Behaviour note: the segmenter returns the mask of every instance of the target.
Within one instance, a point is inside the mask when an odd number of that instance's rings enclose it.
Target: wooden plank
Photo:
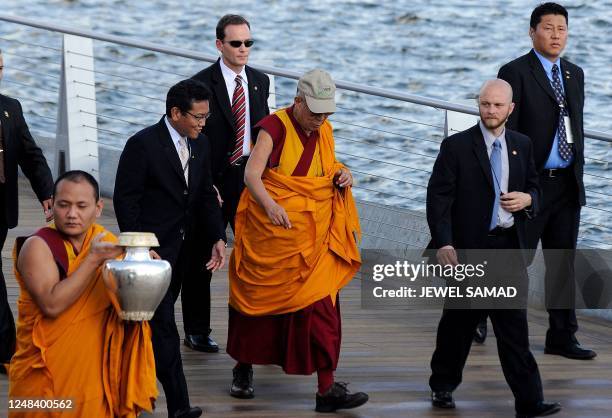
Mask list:
[[[473,346],[464,374],[464,381],[456,392],[457,409],[453,411],[435,410],[430,406],[428,380],[430,371],[429,366],[440,313],[433,311],[361,310],[359,281],[355,280],[342,292],[343,342],[340,364],[336,374],[338,380],[351,382],[350,389],[367,391],[371,401],[363,407],[338,415],[356,417],[514,417],[512,394],[504,380],[498,360],[494,335],[488,338],[486,344]],[[256,398],[252,400],[233,399],[228,394],[234,362],[224,351],[227,334],[227,269],[214,274],[212,282],[212,318],[213,336],[220,344],[222,352],[215,354],[198,353],[182,346],[183,359],[192,404],[203,406],[207,416],[228,418],[247,417],[314,417],[314,399],[316,388],[316,376],[286,376],[277,366],[255,366],[254,379]],[[542,354],[547,324],[547,312],[530,310],[529,319],[532,348],[541,370],[546,400],[562,401],[564,409],[557,417],[609,417],[612,409],[612,354],[609,348],[612,341],[612,330],[608,321],[581,317],[579,337],[582,343],[598,351],[598,357],[592,361],[576,361]],[[21,214],[20,226],[10,232],[1,256],[11,304],[14,310],[18,291],[12,272],[10,256],[14,236],[31,233],[42,224],[42,213],[27,184],[22,181]],[[100,222],[113,231],[118,231],[110,201]],[[0,406],[6,405],[8,384],[6,376],[0,376]],[[155,417],[167,416],[164,396],[161,387]],[[182,334],[181,307],[179,302],[176,306],[178,328]],[[7,410],[2,406],[0,416]]]

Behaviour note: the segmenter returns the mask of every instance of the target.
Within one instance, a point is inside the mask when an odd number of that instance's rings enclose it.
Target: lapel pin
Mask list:
[[[9,113],[6,111],[4,111],[4,114],[6,118],[9,118]]]
[[[511,154],[516,156],[518,154],[516,150],[514,150],[511,152],[513,153]]]
[[[256,86],[254,86],[254,90],[257,91],[258,89],[258,87]]]

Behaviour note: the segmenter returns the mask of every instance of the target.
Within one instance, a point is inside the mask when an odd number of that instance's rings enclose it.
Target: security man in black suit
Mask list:
[[[535,8],[532,13],[529,32],[534,48],[525,55],[501,67],[498,77],[509,82],[513,89],[515,109],[508,121],[508,127],[528,136],[533,141],[535,163],[539,174],[542,191],[542,207],[537,217],[527,223],[529,246],[535,248],[541,239],[546,267],[546,293],[549,316],[549,327],[546,337],[545,353],[561,355],[573,359],[591,359],[596,356],[596,352],[581,347],[575,336],[578,326],[575,311],[572,307],[575,292],[573,251],[576,247],[581,207],[586,204],[583,180],[584,154],[583,112],[584,98],[584,74],[581,68],[560,57],[567,41],[568,31],[568,11],[556,3],[545,3]],[[567,257],[560,259],[558,252],[548,253],[547,249],[569,249]]]
[[[52,218],[51,205],[53,182],[51,172],[41,150],[36,144],[30,133],[24,117],[21,105],[19,101],[10,97],[0,94],[0,247],[0,251],[4,244],[8,230],[17,226],[18,216],[18,165],[28,179],[37,197],[42,204],[47,222]],[[8,363],[14,353],[16,335],[14,319],[9,305],[5,281],[2,271],[2,264],[0,259],[0,372],[4,371],[4,364]],[[2,77],[4,66],[2,52],[0,50],[0,81]]]
[[[507,82],[497,79],[488,81],[481,88],[478,100],[481,120],[476,126],[447,138],[443,141],[430,178],[427,191],[427,217],[432,239],[429,247],[437,250],[436,257],[439,263],[445,265],[458,265],[457,249],[517,249],[526,247],[525,219],[538,211],[539,192],[530,139],[523,135],[504,128],[505,123],[513,108],[512,91]],[[438,327],[436,346],[431,362],[430,386],[432,390],[432,406],[440,408],[454,408],[453,392],[462,380],[462,372],[471,346],[473,331],[479,320],[486,315],[490,316],[497,336],[499,357],[505,377],[514,395],[517,418],[548,415],[561,409],[559,404],[544,402],[540,374],[534,358],[529,349],[526,309],[479,310],[475,309],[445,309]],[[513,265],[517,276],[526,282],[527,274],[520,254]]]
[[[166,115],[156,124],[142,130],[128,140],[122,153],[117,171],[114,194],[114,207],[119,226],[121,231],[139,231],[155,233],[160,243],[157,253],[162,258],[170,262],[173,269],[170,288],[156,311],[151,324],[157,376],[164,388],[170,417],[198,417],[203,411],[197,407],[190,407],[186,382],[182,366],[180,351],[180,340],[174,317],[174,305],[186,276],[198,280],[206,280],[204,273],[206,269],[214,271],[223,266],[225,258],[225,235],[221,212],[213,186],[207,153],[207,139],[201,132],[209,115],[210,90],[200,82],[191,79],[182,81],[170,88],[166,101]],[[212,247],[207,245],[195,227],[196,220],[205,224],[210,236],[214,237]],[[189,293],[185,296],[198,298],[193,294]]]
[[[247,65],[250,50],[254,42],[251,36],[249,22],[242,16],[229,14],[222,17],[216,27],[216,46],[222,57],[217,62],[193,76],[211,88],[213,96],[210,102],[211,116],[203,131],[211,141],[213,181],[219,192],[222,203],[224,225],[230,224],[234,229],[234,219],[240,196],[244,187],[244,169],[254,141],[253,127],[268,114],[269,77]],[[185,335],[185,345],[193,349],[205,352],[218,352],[218,345],[210,336],[210,286],[201,283],[185,283],[192,291],[201,295],[197,306],[188,306],[183,300],[183,310],[190,313],[184,317]]]

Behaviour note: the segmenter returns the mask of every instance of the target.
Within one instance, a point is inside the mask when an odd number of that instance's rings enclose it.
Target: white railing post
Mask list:
[[[445,117],[444,136],[445,138],[456,133],[467,129],[475,125],[479,121],[479,116],[449,110],[445,110]],[[463,100],[461,103],[462,105],[469,106],[474,104],[474,100]]]
[[[276,97],[275,80],[275,76],[271,74],[267,74],[268,78],[269,78],[270,82],[269,90],[268,105],[271,110],[273,113],[272,109],[276,109]]]
[[[56,139],[56,169],[58,175],[67,170],[79,169],[88,172],[99,181],[99,171],[95,85],[93,47],[93,39],[64,34],[63,39],[63,48],[62,67],[59,98]]]

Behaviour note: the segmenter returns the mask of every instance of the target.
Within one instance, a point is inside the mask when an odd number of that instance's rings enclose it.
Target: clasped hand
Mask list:
[[[335,173],[334,178],[334,182],[338,187],[342,188],[349,187],[353,185],[353,179],[350,171],[346,168],[341,168]]]
[[[500,201],[500,206],[505,210],[512,213],[519,211],[528,207],[532,205],[532,199],[530,194],[516,191],[508,193],[502,194]]]

